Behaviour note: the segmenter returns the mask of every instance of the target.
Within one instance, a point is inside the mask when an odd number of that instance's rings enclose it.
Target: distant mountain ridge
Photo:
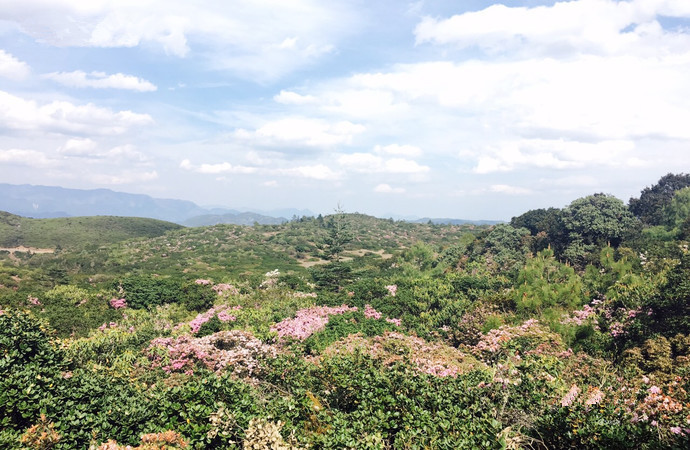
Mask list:
[[[251,225],[255,224],[272,225],[283,223],[296,218],[314,216],[311,211],[304,209],[282,209],[265,212],[252,208],[247,208],[243,211],[218,207],[204,208],[191,201],[155,198],[148,195],[124,193],[105,189],[82,190],[51,186],[29,185],[16,185],[0,183],[0,211],[5,211],[23,217],[40,219],[49,218],[96,216],[116,216],[150,218],[171,222],[189,227],[206,226],[220,224]],[[427,218],[397,217],[396,219],[408,222],[461,225],[465,224],[490,225],[501,223],[501,221],[483,220],[470,220],[446,218]]]
[[[24,217],[37,218],[50,218],[88,216],[117,216],[150,218],[172,222],[188,226],[203,226],[221,223],[236,224],[274,224],[288,221],[281,217],[277,218],[254,213],[244,213],[236,210],[217,208],[205,209],[190,201],[154,198],[148,195],[124,193],[105,189],[82,190],[50,186],[0,184],[0,210]]]

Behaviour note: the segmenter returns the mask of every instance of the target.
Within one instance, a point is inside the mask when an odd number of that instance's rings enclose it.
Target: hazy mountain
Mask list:
[[[267,216],[251,212],[234,212],[236,213],[218,214],[206,214],[193,217],[181,222],[182,225],[189,227],[207,226],[221,224],[252,225],[256,223],[267,225],[276,225],[289,221],[282,217],[275,217]]]
[[[462,219],[440,218],[422,218],[411,221],[417,223],[427,223],[430,221],[434,224],[461,225],[467,224],[482,225],[493,225],[505,222],[500,221],[488,220],[468,220]]]

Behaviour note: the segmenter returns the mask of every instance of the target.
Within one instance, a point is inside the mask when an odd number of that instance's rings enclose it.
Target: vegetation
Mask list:
[[[104,218],[72,219],[74,235],[68,239],[56,222],[33,221],[4,214],[3,238],[58,252],[0,254],[0,448],[74,449],[165,448],[544,448],[689,448],[690,444],[690,256],[688,249],[689,197],[682,175],[668,174],[658,184],[673,190],[660,201],[657,188],[646,188],[630,208],[611,195],[597,194],[575,200],[564,208],[534,210],[495,226],[413,224],[336,211],[331,217],[301,217],[279,225],[156,228],[156,222],[121,222],[112,233],[101,230]],[[642,219],[640,202],[659,214],[655,219]],[[30,227],[42,227],[41,241],[26,232]]]

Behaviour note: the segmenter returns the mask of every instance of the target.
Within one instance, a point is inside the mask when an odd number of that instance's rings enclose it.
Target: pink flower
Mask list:
[[[580,389],[575,385],[573,385],[567,394],[563,397],[561,401],[561,405],[564,407],[569,407],[575,400],[579,394],[580,393]]]
[[[391,323],[399,327],[401,326],[401,319],[397,318],[385,318],[386,322]]]
[[[123,298],[118,299],[116,298],[112,298],[109,302],[110,306],[114,308],[115,309],[119,309],[126,308],[127,306],[126,300]]]
[[[661,389],[659,387],[655,386],[651,386],[648,390],[649,393],[652,394],[659,394],[661,393]]]
[[[40,305],[42,304],[38,298],[37,297],[33,297],[30,295],[28,295],[27,300],[33,305]]]
[[[389,295],[395,297],[396,295],[397,289],[397,285],[388,285],[384,287],[389,291]]]
[[[380,319],[382,316],[382,314],[374,309],[371,305],[367,304],[365,305],[364,314],[365,318],[374,319]]]
[[[277,323],[271,327],[271,331],[277,332],[279,338],[292,338],[300,340],[304,340],[316,332],[323,330],[328,322],[329,315],[335,315],[357,310],[357,307],[348,307],[346,304],[339,307],[315,306],[297,311],[294,318],[287,318]]]
[[[207,285],[211,284],[211,281],[207,279],[199,279],[195,280],[195,283],[201,285]]]
[[[232,321],[233,323],[236,319],[235,315],[231,315],[224,311],[222,311],[217,314],[218,319],[222,322],[227,322]]]
[[[598,404],[602,401],[604,397],[604,393],[598,388],[595,387],[591,389],[590,394],[588,398],[585,403],[585,404],[589,406]]]
[[[670,429],[671,433],[676,434],[681,434],[681,432],[682,432],[680,427],[671,427]]]

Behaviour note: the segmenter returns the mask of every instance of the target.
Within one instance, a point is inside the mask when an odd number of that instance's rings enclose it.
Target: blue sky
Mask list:
[[[0,0],[0,182],[109,189],[235,208],[307,208],[317,213],[331,213],[339,202],[345,209],[381,216],[402,215],[504,220],[533,208],[566,206],[574,199],[597,192],[610,193],[626,201],[667,173],[690,173],[690,0],[459,1],[271,0],[117,0]]]

